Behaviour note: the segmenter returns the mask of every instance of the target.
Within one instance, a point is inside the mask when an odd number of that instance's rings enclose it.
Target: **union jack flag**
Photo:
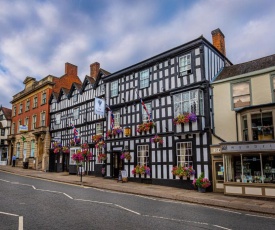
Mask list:
[[[147,108],[144,102],[140,96],[139,95],[138,91],[136,90],[137,95],[140,100],[144,110],[145,110],[148,117],[148,121],[152,120],[151,119],[151,117],[150,113],[149,113]]]
[[[79,134],[78,130],[75,128],[75,126],[71,123],[72,128],[73,128],[74,137],[74,141],[76,144],[76,139],[78,138]]]

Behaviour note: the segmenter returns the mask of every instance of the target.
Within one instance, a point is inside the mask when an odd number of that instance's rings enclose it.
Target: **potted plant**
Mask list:
[[[202,172],[199,177],[199,178],[196,179],[196,178],[193,180],[193,184],[195,188],[197,187],[199,192],[204,192],[202,193],[206,192],[206,188],[210,186],[211,186],[211,181],[210,183],[209,179],[204,177],[204,173]]]
[[[150,167],[149,167],[145,165],[144,165],[140,166],[142,165],[138,165],[132,170],[132,174],[136,175],[137,174],[143,175],[147,174],[146,175],[150,176]]]
[[[176,125],[181,124],[192,122],[193,122],[197,121],[197,117],[196,114],[192,113],[183,113],[185,114],[180,114],[176,117],[173,119],[173,123]]]

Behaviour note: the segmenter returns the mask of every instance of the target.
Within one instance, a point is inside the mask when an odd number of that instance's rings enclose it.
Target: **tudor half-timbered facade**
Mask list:
[[[55,141],[59,143],[63,146],[67,146],[70,150],[68,154],[61,151],[57,154],[53,152],[53,147],[51,150],[50,171],[68,171],[73,174],[77,173],[76,168],[76,162],[72,159],[72,155],[81,149],[81,144],[87,143],[89,145],[89,149],[93,156],[86,161],[85,170],[94,175],[101,175],[102,161],[99,162],[97,156],[104,151],[104,148],[95,148],[95,144],[91,140],[92,136],[96,135],[103,135],[103,130],[105,130],[105,116],[95,115],[94,108],[95,98],[105,98],[105,87],[102,80],[102,77],[109,74],[108,72],[100,68],[100,64],[96,62],[90,65],[90,76],[86,76],[82,84],[72,84],[70,90],[62,88],[58,94],[52,93],[50,100],[50,128],[52,147]],[[74,143],[74,131],[72,127],[74,127],[78,132],[79,143]]]
[[[113,122],[110,121],[111,112],[108,112],[107,129],[112,125],[115,129],[120,127],[126,131],[122,134],[111,133],[106,140],[106,151],[108,156],[106,162],[106,177],[115,178],[119,176],[119,170],[126,170],[129,180],[180,187],[191,188],[192,186],[190,181],[179,180],[172,172],[174,166],[192,166],[196,171],[196,176],[204,171],[206,177],[211,178],[211,162],[209,147],[211,143],[212,115],[211,89],[209,83],[224,66],[232,64],[225,56],[224,37],[221,31],[218,29],[212,32],[214,46],[203,37],[194,40],[104,77],[106,85],[106,100],[113,114]],[[138,166],[150,167],[150,175],[141,175],[136,172]],[[163,139],[163,144],[155,143],[153,138],[158,136]],[[130,153],[131,159],[122,159],[126,153]],[[223,45],[222,49],[215,44],[216,40]],[[130,132],[126,128],[130,128]]]

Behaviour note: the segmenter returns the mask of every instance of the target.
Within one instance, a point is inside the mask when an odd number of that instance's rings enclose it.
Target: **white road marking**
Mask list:
[[[8,215],[13,216],[14,216],[18,217],[19,215],[8,213],[4,212],[0,212],[0,214]]]
[[[228,228],[227,228],[217,225],[212,225],[218,228],[224,229],[227,230],[233,230]]]
[[[1,179],[0,180],[6,182],[11,182],[6,180]]]
[[[19,216],[19,223],[18,230],[23,230],[23,216]]]
[[[4,212],[0,212],[0,214],[2,214],[12,216],[19,217],[18,228],[18,230],[23,230],[23,216],[20,216],[16,214],[8,213]]]
[[[262,218],[274,219],[275,221],[275,218],[273,217],[263,216],[250,214],[246,214],[244,215],[250,216]]]
[[[208,205],[202,205],[204,206],[208,207],[207,208],[219,210],[226,212],[237,214],[241,215],[243,213],[228,210],[220,208],[212,207],[206,206]]]
[[[134,213],[138,215],[142,215],[141,214],[132,210],[126,208],[122,206],[116,204],[114,205],[120,208],[128,211]]]
[[[113,203],[104,202],[96,201],[88,200],[80,199],[76,199],[74,200],[87,202],[96,203],[109,205],[113,205]]]
[[[71,199],[74,199],[72,197],[65,193],[63,193],[63,194]]]

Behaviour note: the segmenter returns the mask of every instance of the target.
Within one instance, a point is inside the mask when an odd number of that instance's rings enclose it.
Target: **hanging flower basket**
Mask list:
[[[63,146],[62,148],[62,152],[66,154],[67,154],[71,151],[70,150],[68,146]]]
[[[137,127],[137,132],[140,133],[150,131],[154,126],[155,128],[155,123],[151,121],[150,122],[139,124]]]
[[[185,114],[180,114],[176,117],[173,119],[173,123],[176,125],[192,122],[193,122],[197,121],[197,117],[196,114],[192,113],[183,113]]]
[[[98,142],[102,140],[103,136],[101,134],[97,134],[97,135],[92,136],[92,141],[94,142]]]
[[[109,138],[111,138],[113,136],[113,132],[110,130],[109,129],[106,133],[106,137]]]
[[[81,151],[78,151],[72,155],[72,159],[75,161],[76,161],[77,164],[81,163],[84,159],[84,158]]]
[[[120,157],[123,161],[123,159],[130,160],[131,160],[132,157],[131,156],[130,152],[123,152]]]
[[[151,142],[154,143],[159,143],[161,146],[163,143],[163,138],[157,135],[155,135],[152,139],[151,137]]]
[[[192,166],[184,167],[180,166],[176,166],[174,167],[173,167],[172,171],[171,171],[173,175],[180,177],[178,178],[185,177],[189,177],[193,175],[195,175],[195,171]]]
[[[103,161],[107,160],[107,154],[102,154],[104,153],[98,155],[98,161]]]
[[[146,174],[146,175],[150,176],[150,167],[143,165],[142,166],[138,165],[132,170],[132,174],[137,175],[135,174],[139,175],[138,174],[142,175]]]
[[[54,142],[53,145],[54,150],[53,151],[55,154],[60,153],[60,152],[62,148],[62,146],[60,142]]]
[[[105,143],[102,139],[102,141],[99,141],[95,146],[95,148],[105,148]]]
[[[118,126],[116,127],[114,127],[112,131],[113,135],[115,136],[123,132],[122,128]]]

